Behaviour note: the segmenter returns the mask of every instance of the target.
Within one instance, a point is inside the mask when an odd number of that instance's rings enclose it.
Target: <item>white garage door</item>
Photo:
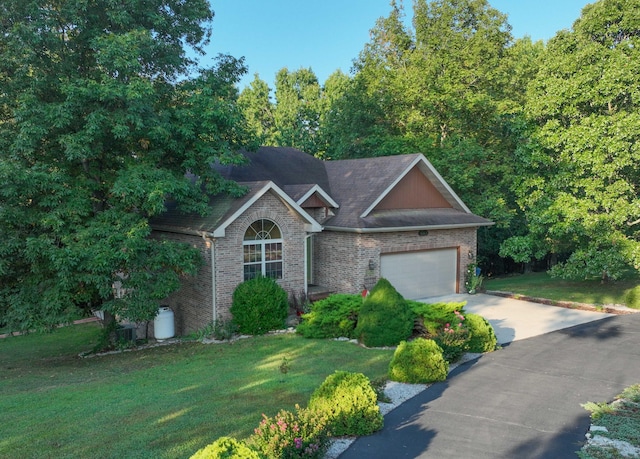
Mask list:
[[[451,294],[456,292],[457,258],[457,248],[412,252],[385,254],[381,255],[381,275],[385,278],[407,299],[418,299]]]

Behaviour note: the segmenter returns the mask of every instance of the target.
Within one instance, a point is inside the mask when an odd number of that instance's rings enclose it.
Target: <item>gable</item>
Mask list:
[[[415,209],[440,208],[452,208],[451,204],[445,198],[416,165],[399,181],[379,203],[375,206],[374,210]]]
[[[300,203],[301,207],[304,208],[316,208],[327,207],[327,203],[323,200],[321,198],[318,194],[319,193],[314,193],[305,200],[304,202]]]

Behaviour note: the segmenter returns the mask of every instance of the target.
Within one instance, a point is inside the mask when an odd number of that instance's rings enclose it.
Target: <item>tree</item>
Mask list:
[[[333,101],[322,128],[323,133],[327,141],[327,156],[337,159],[367,157],[416,152],[411,142],[404,138],[402,130],[405,93],[398,83],[400,72],[406,71],[408,57],[414,45],[413,38],[403,23],[403,7],[392,0],[389,17],[378,19],[371,33],[371,39],[354,63],[355,76],[344,86],[341,96]]]
[[[537,70],[536,60],[544,46],[527,39],[513,42],[506,16],[490,6],[486,0],[414,0],[413,5],[413,29],[405,24],[403,7],[392,1],[389,17],[379,19],[371,32],[371,39],[359,56],[354,66],[356,73],[342,98],[336,102],[323,130],[329,133],[328,156],[337,158],[360,157],[423,152],[473,211],[496,221],[496,226],[479,231],[482,258],[496,257],[500,244],[506,235],[519,234],[522,218],[517,211],[514,189],[517,182],[518,146],[529,130],[523,111],[527,84]]]
[[[270,94],[271,90],[266,82],[260,78],[258,74],[255,74],[254,79],[249,86],[242,91],[238,99],[238,105],[242,111],[247,121],[247,128],[257,136],[261,145],[277,145],[277,136],[275,126],[275,119],[274,115],[275,107],[271,100]]]
[[[284,68],[276,74],[275,89],[276,106],[274,113],[277,145],[293,147],[312,154],[316,152],[320,119],[320,108],[321,88],[314,72],[310,69],[301,69],[291,72]]]
[[[118,0],[38,1],[6,0],[0,4],[0,21],[3,33],[0,39],[0,152],[0,228],[4,237],[0,249],[0,311],[3,321],[14,329],[48,328],[76,317],[80,311],[98,308],[135,321],[152,320],[157,310],[157,302],[179,286],[181,276],[195,272],[200,262],[198,253],[188,246],[150,238],[149,219],[162,212],[168,195],[184,210],[206,212],[207,194],[226,189],[239,191],[216,176],[208,165],[214,160],[237,162],[234,151],[248,142],[235,101],[237,97],[236,83],[245,71],[242,61],[220,55],[214,67],[194,76],[196,60],[188,57],[186,45],[199,54],[208,40],[213,13],[205,0],[134,0],[124,3]],[[113,284],[120,282],[124,296],[114,297]],[[197,179],[187,179],[186,171]]]
[[[548,44],[538,75],[531,86],[527,104],[527,113],[536,127],[527,146],[527,159],[519,192],[519,202],[526,215],[528,232],[504,243],[501,254],[524,260],[547,257],[569,257],[551,272],[570,278],[586,278],[601,275],[603,279],[619,277],[628,265],[640,270],[640,203],[638,186],[640,177],[640,101],[638,97],[640,86],[640,18],[637,11],[637,2],[630,0],[602,0],[585,7],[571,30],[558,33]]]

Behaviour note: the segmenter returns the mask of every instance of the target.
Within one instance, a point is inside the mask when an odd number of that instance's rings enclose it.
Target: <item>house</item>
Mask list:
[[[293,148],[263,147],[256,152],[246,152],[247,164],[242,166],[214,166],[223,176],[246,186],[249,192],[239,198],[222,195],[211,197],[211,212],[207,216],[185,215],[170,209],[152,223],[154,237],[189,243],[201,251],[206,262],[197,276],[185,279],[181,288],[165,301],[175,311],[176,331],[183,334],[195,331],[215,319],[229,319],[233,292],[238,284],[259,274],[275,278],[280,285],[291,294],[309,293],[316,285],[330,292],[356,293],[373,286],[380,277],[386,277],[405,298],[416,299],[462,292],[467,265],[474,261],[476,253],[476,232],[478,227],[492,225],[491,221],[473,214],[422,154],[333,161],[323,161]]]

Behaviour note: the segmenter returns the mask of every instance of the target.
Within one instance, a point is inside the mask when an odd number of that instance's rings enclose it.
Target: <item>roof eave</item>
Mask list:
[[[397,232],[419,231],[430,230],[444,230],[453,229],[476,228],[480,227],[493,226],[495,222],[488,222],[486,223],[470,223],[456,224],[434,225],[413,226],[409,227],[405,226],[399,227],[362,228],[343,227],[333,226],[324,226],[325,230],[340,232],[363,233],[374,233]]]
[[[213,231],[213,236],[219,238],[225,237],[226,233],[226,228],[233,222],[243,213],[251,207],[254,203],[268,192],[273,191],[283,203],[303,217],[307,221],[306,231],[311,232],[322,232],[322,226],[302,208],[287,194],[279,187],[275,183],[268,181],[252,198],[248,200]]]
[[[211,232],[192,229],[183,227],[179,227],[167,225],[151,225],[152,230],[157,231],[179,234],[187,235],[198,236],[205,238],[214,238],[215,234]]]

